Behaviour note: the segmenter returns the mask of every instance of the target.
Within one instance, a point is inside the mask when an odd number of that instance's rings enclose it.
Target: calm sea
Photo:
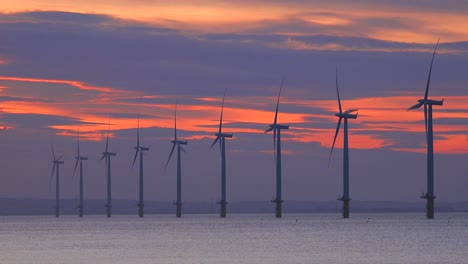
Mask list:
[[[141,219],[134,216],[114,216],[108,219],[103,216],[86,216],[81,219],[75,216],[64,216],[57,219],[52,216],[16,216],[0,217],[0,264],[61,263],[101,263],[105,264],[130,263],[257,263],[373,263],[468,263],[468,214],[437,214],[435,220],[425,220],[423,214],[352,214],[352,219],[344,220],[337,214],[290,214],[281,219],[274,219],[272,215],[231,215],[226,219],[221,219],[214,215],[186,215],[180,220],[171,215],[148,215]]]

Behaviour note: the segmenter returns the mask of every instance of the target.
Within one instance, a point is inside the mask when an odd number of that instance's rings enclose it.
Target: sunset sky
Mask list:
[[[283,196],[285,200],[335,200],[342,190],[342,130],[339,136],[329,169],[327,165],[337,119],[334,115],[338,110],[335,87],[335,69],[338,68],[343,109],[359,108],[358,119],[349,121],[351,198],[355,200],[420,201],[419,196],[426,188],[426,151],[423,110],[405,111],[423,97],[432,53],[438,38],[441,42],[434,63],[429,98],[444,100],[444,106],[434,106],[435,181],[437,201],[467,201],[468,194],[468,2],[452,0],[405,1],[401,0],[263,1],[211,1],[86,0],[78,1],[27,0],[19,1],[8,0],[0,6],[0,165],[0,197],[25,198],[53,198],[48,182],[52,166],[50,144],[65,158],[62,170],[62,197],[75,198],[78,193],[78,177],[72,178],[78,128],[82,137],[81,151],[90,158],[85,164],[85,194],[89,199],[105,198],[104,162],[98,162],[104,147],[109,118],[111,123],[110,150],[118,153],[113,162],[114,194],[115,199],[137,199],[137,170],[130,169],[136,142],[136,116],[140,114],[142,144],[151,148],[145,157],[146,195],[147,200],[171,201],[175,199],[175,159],[164,172],[164,166],[171,147],[174,107],[177,101],[179,135],[189,141],[183,156],[183,201],[214,201],[220,198],[220,149],[208,150],[217,129],[222,94],[227,89],[224,114],[224,132],[234,132],[234,138],[226,143],[227,153],[228,201],[267,201],[273,197],[275,183],[272,135],[263,132],[273,121],[276,98],[282,77],[286,78],[278,121],[292,126],[283,135]]]

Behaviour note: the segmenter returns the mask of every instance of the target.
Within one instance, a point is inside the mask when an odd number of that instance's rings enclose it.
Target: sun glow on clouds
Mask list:
[[[120,18],[186,31],[209,33],[246,33],[277,34],[283,32],[285,27],[290,31],[284,35],[300,35],[327,34],[339,36],[364,37],[392,41],[397,41],[409,43],[429,43],[434,42],[434,36],[440,36],[443,41],[468,41],[468,23],[466,5],[447,5],[443,8],[433,7],[429,4],[382,1],[290,1],[219,1],[209,0],[199,1],[195,4],[191,1],[135,1],[125,0],[107,1],[101,0],[63,1],[33,0],[9,1],[1,5],[4,12],[22,12],[27,10],[76,12],[81,13],[94,13],[110,15]],[[291,23],[299,25],[291,28]]]
[[[137,113],[141,113],[140,128],[161,128],[172,129],[174,124],[174,105],[170,103],[141,103],[135,98],[153,99],[162,97],[156,95],[136,94],[132,92],[106,87],[93,86],[79,81],[12,77],[8,76],[0,76],[4,89],[0,91],[0,95],[16,99],[4,100],[0,106],[2,111],[9,114],[30,114],[49,115],[75,119],[77,124],[50,124],[49,127],[55,130],[58,136],[75,136],[78,126],[85,140],[103,140],[106,135],[109,118],[108,113],[113,113],[111,131],[135,129],[137,124],[136,119]],[[413,96],[390,96],[386,97],[362,98],[341,101],[344,109],[359,108],[359,118],[350,122],[350,149],[372,149],[385,148],[401,151],[419,152],[425,147],[405,148],[395,139],[387,139],[382,133],[392,132],[407,133],[419,133],[424,143],[424,122],[422,110],[406,111],[407,107],[413,105],[419,97]],[[306,100],[283,97],[278,122],[284,124],[291,123],[291,129],[283,132],[284,140],[307,143],[316,142],[326,149],[331,147],[337,119],[334,114],[337,110],[336,100]],[[247,133],[263,134],[268,124],[272,123],[274,116],[274,102],[276,98],[270,97],[255,97],[250,100],[240,97],[231,96],[226,103],[224,111],[225,131],[238,134]],[[181,136],[191,140],[211,138],[219,123],[220,98],[184,98],[185,104],[178,104],[178,127],[181,131]],[[434,109],[434,127],[436,135],[435,146],[440,153],[468,153],[468,148],[463,147],[466,140],[465,136],[468,126],[453,124],[441,124],[439,120],[468,119],[466,108],[467,96],[440,96],[446,98],[444,107]],[[40,97],[21,100],[21,95],[15,94],[15,89],[26,83],[34,84],[38,86],[21,89],[39,89],[46,84],[57,84],[61,85],[54,88],[69,91],[58,101],[43,101],[49,97],[46,93]],[[342,130],[334,147],[341,148],[342,142]],[[286,111],[287,108],[302,105],[301,111]],[[328,115],[313,113],[316,109],[330,113]],[[80,97],[76,96],[76,88],[80,89]],[[166,95],[165,99],[181,97]]]

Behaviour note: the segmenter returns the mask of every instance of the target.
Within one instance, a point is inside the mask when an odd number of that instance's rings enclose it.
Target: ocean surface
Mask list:
[[[103,216],[86,216],[81,219],[76,216],[64,216],[57,218],[50,216],[0,216],[0,264],[65,263],[98,263],[109,264],[130,263],[134,264],[147,263],[283,263],[373,263],[452,263],[457,264],[468,263],[468,214],[458,213],[439,213],[434,220],[426,220],[423,213],[416,214],[352,214],[350,219],[341,219],[339,214],[287,214],[281,219],[276,219],[272,215],[231,215],[226,219],[222,219],[215,215],[185,215],[180,220],[171,215],[148,215],[143,218],[127,215],[116,215],[109,219]]]

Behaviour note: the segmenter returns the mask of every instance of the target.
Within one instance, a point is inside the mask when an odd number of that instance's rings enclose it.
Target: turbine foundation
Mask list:
[[[83,206],[79,206],[79,217],[83,217]]]
[[[55,216],[58,217],[60,216],[60,210],[57,206],[55,209]]]
[[[111,217],[111,212],[112,214],[111,207],[110,205],[105,206],[107,207],[107,213],[106,211],[107,217]]]
[[[342,198],[337,199],[343,202],[342,211],[342,216],[344,219],[348,219],[350,214],[350,200],[352,199],[342,197]]]
[[[429,219],[434,219],[434,204],[435,196],[431,196],[426,194],[420,197],[427,200],[426,207],[426,218]]]
[[[181,218],[182,212],[182,203],[176,203],[176,216],[177,218]]]
[[[141,217],[145,216],[144,215],[144,206],[141,202],[139,205],[138,203],[138,208],[139,208],[138,212],[138,216]]]
[[[225,202],[219,202],[220,206],[220,217],[222,218],[226,218],[227,212],[227,203]]]
[[[277,218],[281,218],[282,216],[282,202],[284,201],[276,199],[271,201],[274,203],[275,203],[275,217]]]

